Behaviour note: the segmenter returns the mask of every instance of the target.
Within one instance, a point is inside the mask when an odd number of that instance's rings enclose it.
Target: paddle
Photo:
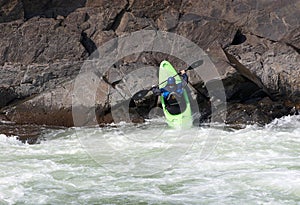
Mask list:
[[[149,91],[151,91],[152,88],[149,89],[143,90],[142,90],[133,95],[132,98],[134,100],[139,100],[146,96],[147,95]],[[199,60],[197,61],[196,61],[190,65],[187,69],[184,70],[186,71],[191,70],[197,67],[198,67],[203,64],[203,60]],[[166,82],[168,80],[166,80],[157,85],[158,86]],[[172,77],[175,77],[181,73],[179,71],[177,74]]]

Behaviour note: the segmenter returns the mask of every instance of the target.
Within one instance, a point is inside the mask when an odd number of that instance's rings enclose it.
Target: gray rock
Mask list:
[[[255,124],[264,125],[271,122],[273,119],[278,118],[288,114],[296,114],[291,106],[281,101],[275,102],[270,99],[271,98],[266,97],[259,101],[249,104],[232,103],[228,105],[226,112],[226,123],[235,125],[234,124],[243,126],[249,124]],[[223,113],[219,113],[220,117]]]
[[[72,125],[71,121],[72,117],[70,108],[71,102],[71,84],[66,84],[66,85],[59,87],[54,90],[48,91],[34,97],[24,102],[11,107],[5,109],[4,111],[9,119],[19,124],[40,124],[55,125],[70,126]]]
[[[10,23],[0,24],[0,29],[6,31],[0,33],[1,40],[0,43],[0,52],[2,55],[0,65],[9,62],[19,63],[27,65],[34,63],[43,63],[54,62],[58,60],[68,59],[72,59],[72,61],[77,61],[81,60],[85,53],[85,48],[80,44],[81,33],[70,30],[66,27],[60,26],[60,22],[56,20],[47,18],[42,18],[34,17],[22,24],[14,25],[17,23]]]
[[[14,90],[10,87],[6,88],[4,87],[0,87],[0,97],[1,95],[0,102],[0,108],[4,107],[10,103],[14,100],[16,99],[17,95]]]
[[[225,46],[231,43],[233,39],[237,29],[234,25],[223,20],[214,19],[210,19],[206,17],[188,13],[183,15],[179,22],[178,27],[177,25],[176,33],[185,37],[199,45],[205,51],[211,46],[209,45],[218,44],[222,46]]]
[[[108,98],[109,86],[103,81],[99,82],[99,84],[94,84],[90,79],[84,78],[80,78],[80,84],[75,86],[73,80],[60,85],[53,89],[41,93],[22,103],[4,109],[3,111],[8,119],[19,124],[33,124],[57,126],[81,126],[94,125],[98,124],[97,119],[102,116],[95,116],[95,109],[99,113],[106,114],[108,110]],[[101,121],[100,123],[105,123]]]
[[[116,29],[116,34],[120,36],[121,35],[125,33],[125,32],[128,33],[139,30],[144,29],[153,29],[153,31],[156,27],[154,21],[151,19],[137,17],[133,15],[133,14],[129,12],[125,12],[120,22],[120,23]]]
[[[40,1],[34,0],[23,0],[22,3],[24,11],[25,17],[26,19],[31,18],[35,16],[38,16],[50,18],[55,18],[58,16],[66,16],[78,8],[83,7],[85,4],[86,0],[79,0],[75,1],[69,0],[62,1],[56,0],[52,1],[46,0],[38,0]]]
[[[168,59],[178,71],[187,67],[190,59],[201,56],[205,63],[200,67],[188,72],[191,83],[197,90],[199,109],[205,122],[211,115],[211,107],[220,106],[217,102],[229,101],[227,123],[267,122],[276,117],[292,113],[291,109],[298,110],[300,102],[299,71],[299,29],[300,23],[299,4],[297,0],[285,2],[277,0],[270,2],[257,0],[227,1],[223,0],[209,1],[200,0],[180,1],[142,1],[112,0],[36,1],[1,0],[0,5],[0,101],[1,114],[7,113],[6,117],[18,123],[32,123],[70,126],[77,125],[88,125],[125,119],[139,121],[138,106],[142,107],[143,116],[152,108],[153,102],[150,95],[142,102],[131,102],[131,96],[139,90],[147,88],[157,82],[157,72],[160,61]],[[188,39],[203,49],[205,53],[185,52],[186,47],[178,42],[160,42],[153,44],[158,36],[157,30],[173,32]],[[92,71],[99,79],[95,85],[89,78],[82,81],[82,95],[87,98],[73,98],[71,94],[72,84],[86,71]],[[131,36],[134,31],[153,30],[152,34],[132,42],[125,42],[117,38],[123,36]],[[129,52],[142,47],[160,48],[165,52]],[[72,117],[72,107],[75,102],[77,112]],[[116,117],[115,112],[119,107],[121,115]],[[114,62],[109,61],[116,57],[122,56]],[[182,59],[178,59],[177,53],[182,54]],[[85,63],[96,59],[100,62],[92,62]],[[127,51],[132,55],[125,55]],[[145,71],[141,68],[150,68]]]
[[[286,44],[278,42],[274,42],[251,35],[247,35],[247,40],[244,44],[230,46],[227,51],[234,55],[242,64],[246,65],[249,70],[257,75],[265,87],[276,95],[295,97],[299,97],[299,89],[300,79],[296,77],[300,75],[300,68],[299,64],[300,58],[298,52],[290,46],[287,46]]]
[[[178,10],[172,8],[168,8],[165,12],[161,14],[157,20],[157,25],[160,30],[167,31],[172,31],[172,29],[176,28],[178,24],[180,14]]]
[[[14,20],[23,19],[24,15],[24,11],[22,1],[20,0],[11,1],[7,0],[1,0],[0,3],[0,23],[14,21]]]
[[[297,0],[292,0],[287,3],[279,0],[272,1],[254,1],[250,0],[236,1],[229,1],[219,0],[211,2],[208,2],[204,0],[193,0],[182,3],[181,9],[185,13],[190,13],[205,17],[216,19],[222,19],[243,28],[248,32],[271,40],[278,41],[282,39],[287,34],[291,33],[295,28],[299,27],[300,22],[299,13],[299,4]]]
[[[125,73],[123,77],[122,76],[122,81],[114,88],[111,89],[110,100],[110,104],[112,107],[122,103],[123,101],[127,101],[130,100],[133,95],[139,91],[144,90],[150,89],[152,85],[157,85],[158,83],[158,75],[157,73],[158,69],[154,67],[150,66],[141,66],[140,64],[141,67],[130,72]]]
[[[12,64],[13,63],[8,64],[8,63],[3,66],[0,66],[0,74],[3,78],[0,78],[0,89],[9,90],[10,95],[2,93],[1,98],[4,102],[0,108],[7,104],[7,102],[22,100],[33,95],[35,95],[50,89],[53,89],[60,84],[73,79],[77,76],[81,67],[82,63],[80,62],[75,62],[61,61],[56,63],[44,64],[33,64],[26,66],[18,63]]]

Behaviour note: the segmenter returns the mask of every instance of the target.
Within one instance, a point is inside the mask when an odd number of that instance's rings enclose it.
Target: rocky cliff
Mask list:
[[[40,124],[66,126],[74,126],[74,107],[74,98],[72,98],[75,81],[87,61],[94,59],[103,59],[108,51],[117,55],[123,52],[120,37],[129,36],[138,30],[171,33],[187,39],[201,48],[203,52],[200,56],[207,56],[217,70],[225,92],[227,105],[226,109],[217,110],[219,116],[228,123],[267,123],[276,117],[296,113],[300,106],[300,0],[280,1],[246,0],[232,1],[220,0],[212,1],[196,0],[154,1],[116,0],[67,0],[63,1],[49,0],[0,0],[0,98],[1,118],[19,124]],[[105,123],[113,121],[117,113],[123,113],[119,109],[125,101],[131,120],[138,121],[146,116],[156,102],[151,96],[142,102],[132,102],[130,94],[126,93],[126,87],[144,88],[145,80],[140,78],[149,77],[149,84],[157,82],[157,69],[161,60],[170,60],[179,71],[189,64],[176,56],[173,51],[157,52],[153,50],[143,50],[139,53],[124,55],[114,63],[101,70],[96,86],[95,91],[87,101],[93,101],[86,106],[93,109],[87,110],[78,105],[77,115],[95,115],[91,121],[95,123]],[[214,97],[209,88],[212,79],[204,79],[195,72],[190,72],[192,86],[201,116],[200,121],[209,119],[212,114],[212,98]],[[136,73],[139,80],[131,78],[127,74],[148,66],[150,68],[142,74]],[[113,46],[106,49],[105,53],[96,50],[103,47],[109,41]],[[200,69],[207,69],[209,64],[205,63]],[[144,44],[149,41],[146,37],[140,42]],[[86,124],[84,119],[76,125]]]

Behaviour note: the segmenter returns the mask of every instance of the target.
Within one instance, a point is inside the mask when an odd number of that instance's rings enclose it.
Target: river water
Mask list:
[[[43,135],[39,144],[31,145],[21,143],[13,137],[9,138],[0,133],[0,204],[300,204],[300,116],[288,116],[276,120],[263,127],[252,125],[240,130],[236,130],[218,125],[211,126],[205,125],[201,127],[187,130],[169,130],[162,119],[151,120],[141,125],[125,124],[120,124],[104,127],[76,128],[48,130]]]

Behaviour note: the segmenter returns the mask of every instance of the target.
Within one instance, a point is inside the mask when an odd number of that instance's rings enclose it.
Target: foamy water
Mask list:
[[[0,135],[1,158],[0,169],[0,204],[144,204],[299,204],[300,198],[300,116],[289,116],[276,120],[264,127],[248,126],[244,129],[236,130],[228,128],[204,126],[187,130],[169,130],[162,120],[149,121],[142,125],[120,124],[103,128],[74,128],[58,130],[50,130],[43,138],[40,144],[30,145],[21,143],[14,137],[8,138],[4,135]]]

